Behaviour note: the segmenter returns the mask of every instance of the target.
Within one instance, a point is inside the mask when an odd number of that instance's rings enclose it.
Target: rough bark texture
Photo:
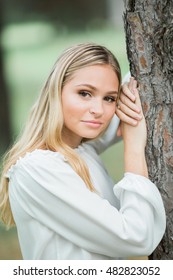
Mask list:
[[[163,198],[167,216],[167,228],[163,239],[150,258],[152,259],[173,260],[173,0],[124,0],[125,6],[124,20],[126,35],[127,47],[127,51],[130,64],[131,74],[139,81],[140,87],[140,93],[145,117],[147,122],[148,140],[146,150],[146,155],[149,171],[149,177],[158,187]]]

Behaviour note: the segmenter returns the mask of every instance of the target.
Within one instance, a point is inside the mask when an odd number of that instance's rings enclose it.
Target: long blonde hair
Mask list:
[[[5,176],[10,167],[15,164],[19,157],[23,157],[28,152],[30,152],[36,149],[46,149],[59,152],[65,156],[69,163],[75,171],[83,180],[88,188],[92,191],[95,191],[91,181],[88,168],[80,156],[62,140],[62,131],[64,122],[63,117],[61,99],[61,92],[63,87],[77,70],[83,67],[99,64],[106,64],[110,65],[117,75],[119,81],[119,85],[121,85],[121,73],[118,61],[112,53],[105,47],[91,43],[85,43],[73,46],[63,52],[55,64],[44,86],[38,99],[32,109],[24,131],[18,140],[5,156],[1,180],[0,197],[0,216],[3,222],[9,227],[15,224],[11,210],[9,201],[8,186],[9,180]]]

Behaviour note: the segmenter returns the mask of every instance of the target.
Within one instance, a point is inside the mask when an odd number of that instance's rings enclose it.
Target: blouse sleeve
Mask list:
[[[107,148],[121,140],[123,139],[121,137],[117,137],[116,133],[119,125],[120,120],[119,119],[115,114],[113,118],[111,121],[111,122],[108,127],[104,134],[102,136],[95,140],[88,141],[87,144],[91,145],[96,151],[99,154],[105,151]]]
[[[165,214],[162,201],[159,193],[156,187],[147,179],[143,177],[128,173],[123,180],[114,186],[114,193],[120,200],[121,206],[119,211],[106,200],[102,198],[96,193],[90,191],[85,185],[83,181],[73,170],[67,162],[58,157],[49,156],[44,154],[39,157],[33,155],[23,160],[12,172],[10,182],[10,200],[13,210],[19,206],[32,217],[53,231],[88,251],[112,257],[122,257],[142,255],[149,255],[153,251],[160,241],[163,235],[165,228]],[[39,233],[35,232],[36,236]]]

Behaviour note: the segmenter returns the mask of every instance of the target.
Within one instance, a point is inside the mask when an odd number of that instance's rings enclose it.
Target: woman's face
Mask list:
[[[62,90],[62,105],[64,120],[64,126],[62,136],[65,143],[74,148],[78,146],[83,138],[92,139],[96,138],[99,134],[103,132],[110,122],[115,112],[115,108],[116,100],[118,92],[119,82],[117,76],[113,70],[110,65],[94,65],[86,67],[76,71],[72,77],[65,85]]]

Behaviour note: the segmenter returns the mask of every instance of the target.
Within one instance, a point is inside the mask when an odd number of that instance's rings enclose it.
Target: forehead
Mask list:
[[[112,67],[112,66],[104,64],[99,64],[95,65],[92,65],[83,67],[75,71],[71,77],[70,81],[74,83],[81,82],[79,83],[84,83],[88,82],[93,83],[99,83],[104,84],[102,83],[113,84],[119,84],[118,78],[116,73]]]

